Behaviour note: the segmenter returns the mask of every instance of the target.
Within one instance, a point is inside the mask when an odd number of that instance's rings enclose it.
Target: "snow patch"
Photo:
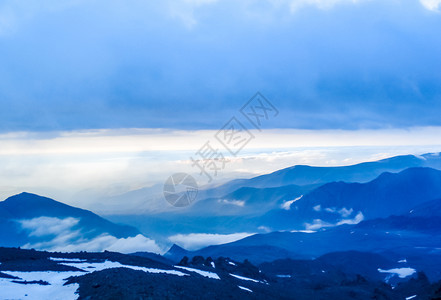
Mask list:
[[[192,268],[180,266],[174,266],[177,268],[183,269],[192,272],[194,272],[202,276],[213,279],[217,279],[220,280],[220,277],[215,273]]]
[[[134,270],[138,270],[150,273],[162,273],[180,276],[188,276],[190,275],[176,270],[166,270],[136,266],[124,265],[118,262],[105,261],[100,263],[90,263],[80,259],[70,258],[72,259],[62,258],[56,258],[50,257],[51,260],[59,262],[60,265],[73,266],[86,272],[76,271],[46,271],[30,272],[2,271],[6,274],[17,277],[24,281],[44,281],[49,283],[49,285],[27,284],[26,285],[12,282],[15,279],[0,278],[0,291],[2,299],[36,299],[73,300],[79,297],[75,293],[79,287],[78,283],[65,285],[66,279],[72,276],[82,276],[87,272],[100,271],[105,269],[118,268],[129,268]]]
[[[71,272],[73,271],[65,272],[55,271],[33,272],[2,271],[3,273],[20,278],[26,281],[37,281],[41,280],[49,283],[49,285],[29,284],[20,284],[12,282],[13,279],[4,279],[0,278],[0,291],[2,299],[44,299],[67,300],[73,300],[79,297],[75,293],[79,287],[79,285],[75,283],[75,284],[64,285],[66,279],[72,276],[80,276],[85,274],[82,272]]]
[[[381,273],[387,273],[391,274],[396,275],[400,278],[405,278],[412,275],[416,273],[416,270],[412,268],[397,268],[386,270],[384,270],[380,268],[378,268],[378,271]]]
[[[73,262],[71,263],[80,262],[84,262],[88,261],[86,259],[72,258],[59,258],[49,257],[50,260],[58,262],[68,262],[66,263]]]
[[[230,273],[229,275],[241,280],[250,281],[258,283],[264,283],[258,280],[242,276],[233,274]]]
[[[188,276],[188,274],[175,270],[167,270],[152,268],[128,265],[124,265],[118,262],[106,261],[99,263],[87,263],[89,262],[81,263],[60,263],[63,265],[74,267],[81,269],[87,272],[98,271],[114,268],[126,268],[143,271],[149,273],[153,273],[157,274],[159,273],[163,273],[171,275],[184,276]]]
[[[218,203],[224,204],[237,206],[240,207],[244,207],[245,205],[245,201],[241,200],[234,200],[220,199],[219,201],[218,199]]]
[[[237,286],[241,289],[252,293],[253,291],[252,290],[242,286]]]
[[[318,231],[310,230],[292,230],[289,232],[294,233],[315,233]]]

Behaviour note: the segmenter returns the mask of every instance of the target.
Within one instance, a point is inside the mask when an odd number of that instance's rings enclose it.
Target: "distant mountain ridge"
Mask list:
[[[292,229],[303,229],[304,225],[308,223],[313,226],[315,220],[319,220],[323,223],[334,224],[341,222],[356,222],[357,214],[359,218],[358,222],[362,220],[405,214],[415,207],[433,199],[441,198],[441,171],[429,168],[410,168],[398,173],[383,173],[377,178],[367,183],[357,183],[335,182],[328,183],[317,188],[305,195],[299,200],[290,205],[290,210],[275,210],[262,217],[262,225],[267,226],[278,224],[275,228],[283,229],[291,229],[287,227],[279,228],[284,224],[296,225]]]
[[[285,226],[286,231],[255,235],[227,244],[206,247],[196,251],[187,251],[175,246],[170,249],[166,256],[171,259],[184,255],[191,256],[198,255],[215,257],[220,256],[227,256],[240,260],[246,257],[256,263],[286,258],[312,258],[332,252],[341,251],[396,252],[404,257],[416,257],[418,262],[437,276],[441,274],[432,268],[427,260],[420,261],[424,256],[439,255],[432,259],[441,260],[441,244],[441,177],[441,171],[429,168],[407,168],[399,173],[384,173],[372,181],[365,183],[332,182],[318,187],[290,205],[290,210],[280,209],[274,210],[258,219],[263,226]],[[308,223],[317,226],[314,233],[288,231],[290,226],[300,226]],[[358,221],[353,219],[359,212],[364,217]]]
[[[328,253],[342,251],[359,251],[375,253],[394,253],[397,257],[408,258],[413,257],[416,262],[422,261],[436,276],[441,278],[441,272],[437,266],[432,266],[424,259],[436,259],[441,261],[441,252],[435,249],[441,249],[441,218],[430,216],[415,216],[409,213],[404,215],[363,221],[358,224],[350,225],[344,225],[320,230],[314,233],[298,232],[273,232],[265,234],[257,234],[234,242],[221,245],[210,246],[194,251],[185,251],[177,247],[173,247],[165,255],[168,259],[176,260],[183,255],[192,256],[200,255],[213,257],[226,256],[236,260],[241,260],[246,258],[255,263],[287,258],[298,259],[312,259]],[[439,202],[430,201],[433,207],[440,206]]]
[[[383,173],[372,181],[363,183],[332,182],[317,186],[301,186],[291,185],[274,188],[241,188],[232,193],[222,197],[203,200],[190,207],[187,214],[181,211],[174,213],[153,215],[146,218],[140,218],[139,226],[148,222],[146,231],[150,229],[164,234],[202,232],[213,232],[227,234],[235,230],[239,232],[255,232],[285,230],[316,230],[317,228],[333,226],[337,224],[353,224],[364,220],[387,217],[393,214],[398,215],[404,214],[427,201],[441,198],[441,171],[432,168],[418,167],[406,169],[398,173]],[[119,220],[128,222],[126,217]],[[177,226],[184,223],[186,226]]]
[[[259,189],[268,188],[272,188],[291,185],[304,186],[309,185],[316,186],[335,181],[354,182],[367,182],[374,179],[384,172],[390,172],[395,173],[411,167],[428,167],[441,170],[441,157],[440,153],[428,153],[419,156],[411,155],[406,155],[396,156],[372,162],[366,162],[347,166],[325,167],[321,167],[301,165],[297,165],[279,170],[274,172],[247,179],[235,179],[215,187],[201,187],[197,196],[197,200],[194,205],[202,201],[225,198],[225,196],[229,195],[242,188],[255,188]],[[110,216],[119,215],[127,215],[129,221],[132,217],[136,219],[136,215],[160,215],[163,213],[177,213],[163,201],[162,190],[162,185],[156,185],[150,188],[144,188],[121,194],[117,196],[99,198],[104,202],[113,203],[123,201],[127,202],[127,210],[121,209],[118,215],[107,208],[93,207],[93,211]],[[185,209],[180,209],[179,213],[183,214],[192,213],[193,205]]]
[[[428,167],[436,169],[441,169],[441,153],[428,153],[420,156],[410,155],[395,156],[393,157],[371,162],[365,162],[353,165],[346,166],[326,167],[319,167],[303,165],[297,165],[279,170],[269,174],[262,175],[249,179],[240,179],[231,181],[218,187],[201,192],[200,198],[206,198],[209,196],[221,196],[226,194],[226,191],[233,191],[241,187],[252,187],[261,188],[278,187],[291,184],[300,185],[322,184],[336,181],[353,182],[361,183],[370,181],[374,179],[384,172],[399,172],[405,169],[413,167]]]

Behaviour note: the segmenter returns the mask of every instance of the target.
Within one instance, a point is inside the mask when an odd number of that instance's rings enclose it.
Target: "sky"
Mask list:
[[[229,157],[230,163],[217,180],[254,176],[296,164],[343,165],[401,154],[441,151],[441,71],[441,0],[172,0],[157,1],[135,0],[128,1],[42,0],[17,1],[3,0],[0,4],[0,184],[0,196],[4,198],[24,190],[43,194],[68,203],[90,208],[94,197],[119,193],[164,182],[168,175],[179,171],[198,173],[191,166],[189,158],[208,141],[234,116],[249,128],[255,137],[237,157]],[[265,121],[258,131],[241,115],[240,109],[259,90],[279,112]],[[78,195],[90,195],[79,202]],[[199,177],[199,184],[208,183]]]
[[[439,0],[234,0],[121,1],[45,0],[16,1],[2,0],[0,6],[0,131],[48,131],[117,128],[217,129],[258,90],[274,103],[281,115],[266,128],[329,129],[387,128],[441,125],[439,116],[441,87],[440,83],[441,17]]]

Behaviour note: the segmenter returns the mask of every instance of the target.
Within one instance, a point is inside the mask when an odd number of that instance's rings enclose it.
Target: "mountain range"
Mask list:
[[[318,227],[313,220],[319,220],[326,225],[342,222],[357,222],[366,218],[386,216],[391,212],[402,213],[416,205],[418,201],[422,202],[441,197],[438,181],[440,175],[436,171],[441,169],[441,157],[439,153],[418,156],[408,155],[394,157],[377,161],[339,167],[323,167],[295,166],[249,179],[234,180],[215,188],[201,189],[198,195],[199,200],[189,207],[176,209],[170,206],[167,211],[138,214],[121,214],[105,215],[112,221],[133,225],[148,235],[158,238],[175,234],[210,233],[229,234],[237,232],[252,232],[259,233],[278,230],[299,230]],[[401,202],[410,204],[403,209]],[[358,194],[351,199],[351,192]],[[400,173],[409,168],[414,170]],[[371,205],[381,205],[381,207],[375,207]],[[387,198],[388,202],[381,204]],[[376,192],[382,199],[377,198]]]
[[[204,186],[200,187],[196,202],[204,201],[208,199],[218,199],[230,194],[243,187],[253,187],[258,189],[279,187],[289,185],[303,186],[308,185],[314,186],[336,181],[355,182],[361,183],[371,181],[384,172],[390,172],[395,173],[411,167],[427,167],[441,169],[441,158],[439,153],[429,153],[418,156],[412,155],[404,155],[392,157],[376,161],[362,163],[348,166],[326,167],[321,167],[302,165],[296,165],[270,173],[247,179],[235,179],[218,186]],[[174,209],[163,200],[163,187],[161,183],[151,187],[147,187],[111,196],[103,196],[106,192],[97,193],[88,190],[77,193],[74,197],[76,203],[83,203],[82,206],[101,215],[114,216],[116,207],[118,207],[118,216],[130,216],[136,219],[136,215],[160,215],[164,213],[176,213]],[[194,206],[189,209],[181,209],[177,212],[181,214],[187,214],[196,209]],[[87,202],[89,198],[101,200],[92,203],[106,203],[106,205],[93,205]],[[118,205],[122,201],[127,204],[123,208]],[[229,206],[226,202],[224,207]],[[82,197],[86,201],[81,201]]]
[[[157,283],[162,294],[167,288],[158,276],[116,269],[116,261],[120,264],[145,259],[149,265],[137,263],[136,268],[161,268],[173,273],[180,269],[221,278],[225,283],[216,285],[220,292],[219,297],[248,297],[251,289],[257,296],[253,299],[266,299],[271,293],[282,299],[284,295],[294,296],[285,290],[296,286],[306,298],[312,295],[334,295],[347,284],[364,295],[374,297],[373,290],[382,290],[384,294],[392,293],[388,288],[377,286],[375,282],[382,281],[395,288],[402,282],[427,295],[433,292],[431,283],[441,279],[441,171],[437,169],[441,160],[440,154],[426,154],[422,156],[404,156],[346,167],[320,167],[297,166],[246,180],[235,180],[215,188],[202,190],[200,195],[207,196],[185,209],[144,215],[100,216],[90,211],[70,206],[48,198],[29,193],[21,193],[0,202],[0,246],[69,252],[89,251],[83,255],[65,253],[63,259],[73,261],[58,265],[49,259],[47,254],[33,252],[31,256],[47,256],[42,261],[9,267],[6,253],[0,266],[0,285],[22,280],[25,284],[45,284],[43,278],[30,283],[23,277],[1,272],[32,269],[36,271],[53,268],[65,272],[80,272],[79,260],[94,264],[94,255],[111,255],[111,267],[81,276],[77,274],[67,281],[79,288],[80,295],[106,295],[112,291],[89,286],[91,281],[105,287],[107,278],[117,285],[117,278],[123,275],[139,283],[137,277]],[[218,235],[248,231],[249,236],[229,243],[214,244],[191,251],[169,241],[169,235],[192,233]],[[228,272],[238,272],[236,278],[253,278],[258,285],[247,286],[232,282]],[[19,249],[3,248],[0,252],[8,253],[21,264],[21,257],[30,253]],[[189,280],[194,284],[204,284],[202,290],[205,294],[212,283],[199,278]],[[126,256],[117,256],[123,254],[89,254],[103,249],[133,254]],[[324,282],[326,293],[316,292],[320,282]],[[200,292],[192,288],[187,291],[195,297]],[[180,286],[186,283],[177,278],[173,283]],[[141,293],[149,293],[137,286],[132,289]],[[399,296],[408,295],[410,291],[403,288]],[[172,246],[164,255],[160,255],[168,244]],[[51,257],[57,257],[57,252],[51,252]],[[259,284],[271,284],[267,289]],[[230,266],[241,265],[238,270]],[[67,265],[74,269],[62,269]]]

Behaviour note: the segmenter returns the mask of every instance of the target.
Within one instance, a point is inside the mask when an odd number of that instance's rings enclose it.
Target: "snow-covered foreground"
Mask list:
[[[40,281],[38,280],[46,281],[50,285],[30,284],[22,284],[13,282],[13,279],[8,279],[0,278],[0,293],[2,299],[34,299],[39,300],[44,299],[65,300],[76,299],[79,297],[75,293],[79,286],[78,284],[72,284],[64,286],[66,279],[71,276],[79,276],[84,274],[84,272],[57,272],[53,271],[35,272],[26,272],[4,271],[2,272],[20,278],[20,280],[16,278],[16,281]]]
[[[84,260],[74,259],[51,258],[51,260],[56,261],[61,264],[78,268],[86,272],[75,271],[56,271],[30,272],[2,271],[2,273],[10,275],[20,279],[10,279],[0,278],[0,299],[22,299],[39,300],[44,299],[63,300],[77,299],[79,295],[75,294],[80,285],[74,284],[64,285],[67,279],[72,276],[79,276],[83,275],[87,272],[100,271],[105,269],[118,268],[129,268],[134,270],[138,270],[150,273],[160,273],[179,276],[188,276],[190,275],[176,270],[167,270],[127,265],[124,265],[118,262],[107,261],[101,262],[88,262]],[[24,281],[30,282],[42,281],[47,282],[47,285],[35,283],[28,284],[18,283]],[[205,274],[214,277],[215,273],[207,272],[212,274]],[[195,272],[201,270],[191,269]]]

